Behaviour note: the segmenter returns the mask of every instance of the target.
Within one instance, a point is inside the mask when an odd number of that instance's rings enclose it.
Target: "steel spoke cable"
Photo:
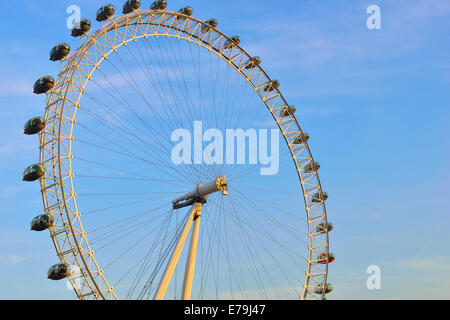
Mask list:
[[[306,232],[295,229],[291,226],[283,224],[277,219],[264,211],[263,209],[259,207],[253,202],[248,200],[248,196],[240,193],[234,195],[242,201],[241,205],[245,206],[246,203],[249,206],[246,208],[254,209],[251,211],[255,213],[266,219],[269,224],[276,226],[280,228],[285,232],[290,235],[296,240],[301,241],[305,246],[309,244],[304,240],[298,237],[297,233],[293,233],[293,231],[297,232],[301,234],[307,234]],[[292,216],[300,221],[301,221],[297,216]],[[268,235],[271,233],[266,231]],[[261,226],[262,230],[265,229]],[[301,257],[304,259],[306,258]]]
[[[139,239],[131,246],[122,251],[121,254],[114,259],[104,267],[104,270],[108,269],[111,265],[115,263],[125,256],[125,255],[130,253],[132,249],[136,247],[139,244],[145,239],[151,235],[153,234],[154,230],[149,231],[151,232],[146,233],[143,237]]]
[[[239,255],[240,250],[236,244],[236,238],[237,238],[234,234],[234,230],[233,229],[230,225],[229,221],[226,222],[229,222],[224,224],[225,228],[225,239],[229,239],[231,240],[234,251],[234,255],[236,258],[241,255]],[[242,285],[238,284],[239,287],[241,292],[243,292],[243,298],[245,299],[249,299],[248,292],[246,287],[245,278],[243,271],[241,267],[238,267],[237,270],[239,274]],[[228,217],[225,210],[224,200],[222,198],[222,206],[221,204],[222,210],[221,215],[224,219],[228,219]],[[239,264],[239,261],[235,261],[236,264]],[[229,232],[233,233],[232,235],[229,235]],[[227,245],[228,247],[228,243],[231,241],[227,241]],[[232,265],[233,265],[234,268],[234,262]]]
[[[140,293],[138,294],[137,299],[143,299],[144,295],[150,294],[154,279],[160,268],[166,260],[167,256],[169,253],[170,249],[174,248],[176,239],[179,234],[179,232],[181,225],[177,227],[173,233],[172,237],[167,246],[163,248],[163,244],[167,243],[167,238],[169,231],[171,227],[171,223],[173,216],[173,210],[171,210],[170,216],[166,225],[164,229],[164,232],[159,235],[163,238],[159,241],[161,244],[160,249],[157,251],[158,245],[155,240],[153,247],[154,248],[151,256],[153,256],[153,252],[159,251],[156,261],[149,264],[144,268],[139,281],[143,279],[144,275],[149,271],[151,266],[154,265],[154,267],[150,274],[148,279],[143,286]]]
[[[144,62],[146,66],[147,70],[146,74],[149,79],[149,80],[153,85],[156,91],[160,97],[161,101],[165,106],[164,110],[169,110],[171,111],[171,117],[177,121],[180,128],[184,127],[183,126],[180,118],[175,115],[178,113],[173,111],[170,104],[167,100],[162,98],[163,96],[165,97],[168,95],[162,95],[159,91],[153,79],[152,74],[149,70],[148,64],[146,63],[146,59],[143,57],[142,52],[139,45],[138,44],[139,51]],[[170,76],[168,75],[167,70],[165,70],[166,74],[166,79],[167,79],[172,90],[172,96],[176,96],[175,106],[178,106],[178,110],[183,110],[184,114],[184,108],[179,107],[178,101],[179,101],[178,97],[173,89],[173,87],[170,80]],[[157,76],[158,72],[155,70],[154,74]],[[192,171],[190,167],[187,168],[188,171]],[[159,64],[159,60],[158,58],[158,62]],[[167,111],[166,111],[166,115],[167,115]],[[168,117],[170,118],[169,114]],[[148,49],[147,52],[148,54]]]
[[[236,166],[236,167],[230,169],[228,173],[229,177],[233,177],[233,180],[236,181],[246,177],[251,174],[253,174],[262,169],[260,168],[262,167],[255,165],[250,165],[246,168],[241,169]],[[290,151],[283,151],[283,152],[279,154],[279,163],[282,164],[285,163],[282,161],[285,156],[289,155],[290,157]],[[291,161],[289,161],[289,165],[293,165],[293,169],[296,170],[295,165],[294,166]],[[283,174],[278,172],[277,175],[279,176]],[[289,159],[292,160],[292,158]]]
[[[259,271],[256,267],[256,262],[249,245],[247,240],[248,236],[244,231],[241,221],[237,220],[240,232],[238,233],[240,240],[241,238],[241,243],[244,249],[245,256],[247,257],[249,264],[253,266],[254,272],[250,272],[254,279],[259,291],[263,293],[263,295],[266,299],[268,298],[263,282],[263,278]],[[231,199],[232,211],[236,216],[238,215],[234,204]],[[231,213],[230,217],[234,217]]]
[[[134,283],[132,287],[129,292],[130,297],[138,287],[141,281],[149,269],[152,264],[155,263],[152,258],[157,249],[162,237],[167,234],[170,224],[172,217],[173,209],[170,213],[166,218],[166,219],[160,229],[157,236],[151,245],[147,255],[144,260],[138,273],[135,278]],[[145,284],[143,288],[145,290]],[[158,260],[155,261],[158,263]]]
[[[277,289],[277,287],[271,275],[271,272],[268,271],[258,252],[256,247],[254,245],[250,247],[250,245],[249,244],[249,249],[255,253],[256,258],[257,262],[262,268],[262,269],[266,275],[265,279],[269,279],[270,284],[276,291],[277,296],[281,299],[281,297]],[[245,223],[240,223],[239,225],[243,231],[241,232],[245,235],[246,243],[250,243],[255,244],[258,239],[255,239],[251,234],[247,232],[246,228],[247,224]],[[233,206],[235,217],[237,217],[237,214],[233,199],[231,199]],[[271,252],[263,245],[260,247],[265,250],[266,254]],[[267,294],[264,285],[262,285],[264,292],[265,297],[267,298]],[[255,270],[257,265],[255,260],[255,266]]]
[[[307,220],[299,215],[295,215],[293,214],[282,206],[276,206],[275,207],[274,202],[270,202],[259,199],[251,196],[236,189],[232,191],[235,192],[243,198],[249,203],[254,203],[256,209],[256,203],[260,203],[262,205],[270,207],[276,210],[277,214],[281,212],[293,218],[303,222],[307,222]],[[267,215],[265,217],[270,220],[274,218],[268,213],[258,206],[258,210],[265,213]],[[282,202],[278,204],[282,205]]]
[[[304,257],[300,255],[291,248],[284,245],[274,238],[271,233],[266,230],[265,230],[264,226],[263,226],[257,222],[252,223],[244,216],[240,216],[242,217],[237,216],[236,219],[241,219],[245,221],[245,225],[249,227],[254,231],[257,233],[262,235],[269,240],[270,240],[275,244],[276,244],[295,262],[297,261],[288,253],[290,252],[297,256],[300,259],[306,261],[308,260]],[[245,207],[246,206],[242,203],[243,199],[238,197],[241,203],[241,206]],[[301,264],[297,265],[301,268],[302,268]],[[255,224],[255,226],[252,225]]]
[[[164,149],[164,144],[161,144],[160,141],[155,138],[153,134],[153,136],[154,141],[157,141],[156,146],[152,145],[152,148],[155,149],[155,148],[158,149],[158,146],[162,146]],[[145,121],[139,116],[138,116],[136,112],[133,113],[140,119],[142,123],[147,126],[147,130],[148,128],[148,127]],[[113,65],[117,72],[118,71],[117,66],[116,68],[114,64]],[[125,78],[122,73],[118,72],[127,80],[129,80]],[[154,131],[152,131],[149,129],[152,135]],[[165,149],[168,155],[168,149]],[[152,153],[155,155],[158,153]],[[141,140],[142,142],[142,139],[138,139]],[[131,105],[130,108],[132,108]],[[160,160],[162,160],[161,157]],[[122,94],[121,96],[123,97]]]
[[[168,81],[172,94],[176,99],[178,108],[178,110],[182,110],[184,114],[187,119],[191,119],[191,120],[193,124],[194,118],[192,117],[193,113],[190,110],[189,103],[188,105],[186,95],[183,100],[178,99],[178,96],[170,80],[171,78],[164,64],[161,63],[159,58],[157,56],[157,59],[156,59],[159,64],[161,69],[165,72],[166,78]],[[195,174],[197,177],[197,181],[200,181],[199,172],[198,172],[196,167],[193,167]],[[186,112],[184,108],[181,105],[181,101],[184,101],[186,104],[188,112]],[[159,42],[157,42],[160,53],[163,55],[162,52],[161,46]],[[174,74],[176,79],[178,83],[180,83],[176,71]],[[149,45],[154,55],[156,55],[154,52],[153,47],[152,47],[149,42]],[[171,63],[172,69],[176,69],[173,66],[171,59],[167,59]],[[191,162],[193,163],[192,157],[192,153],[191,156]],[[167,49],[166,51],[166,56],[168,56]],[[156,76],[159,72],[155,72]],[[180,127],[184,127],[181,124]],[[178,85],[181,87],[181,84]],[[183,92],[183,90],[179,91]]]
[[[157,219],[167,213],[164,212],[159,215],[155,217],[153,217],[145,221],[138,223],[134,225],[131,225],[126,228],[122,228],[119,232],[113,233],[108,233],[106,237],[103,237],[93,242],[98,246],[95,251],[98,252],[103,249],[110,246],[115,243],[129,236],[134,235],[135,232],[147,226],[152,223]],[[100,246],[98,244],[103,242],[102,241],[115,236],[119,236],[107,243]],[[156,228],[152,230],[152,233],[155,229],[156,231]]]
[[[255,243],[259,245],[261,249],[262,249],[271,257],[273,262],[274,262],[274,266],[275,264],[283,274],[285,278],[290,284],[292,288],[295,288],[295,284],[289,279],[295,278],[295,275],[291,273],[289,276],[284,269],[280,267],[279,260],[280,259],[275,258],[271,252],[264,243],[261,242],[259,238],[255,238],[250,232],[248,236],[253,238]],[[276,288],[275,284],[273,283],[272,283],[274,288]],[[305,260],[307,260],[305,258],[301,257],[299,257]],[[298,265],[298,267],[302,268],[302,266]],[[297,290],[296,292],[295,290],[296,294],[298,294]]]
[[[90,240],[90,244],[93,244],[103,240],[121,233],[127,232],[129,229],[133,229],[136,225],[140,225],[142,223],[149,223],[155,221],[161,217],[164,213],[158,215],[155,211],[163,207],[167,207],[167,205],[162,205],[151,210],[147,210],[131,217],[124,219],[122,219],[118,222],[109,225],[109,227],[116,225],[120,222],[120,225],[114,228],[103,233],[98,235]],[[106,227],[100,227],[95,230],[99,231],[103,231]],[[144,218],[148,218],[143,221],[135,222]],[[153,215],[149,219],[148,216],[153,213]],[[124,222],[126,222],[125,228],[124,226]],[[135,224],[131,224],[134,222]]]
[[[165,122],[165,123],[168,128],[168,125],[164,119],[161,119],[155,111],[155,109],[150,103],[132,75],[122,58],[118,53],[117,55],[122,65],[125,69],[126,72],[130,78],[132,83],[130,83],[128,78],[124,77],[128,83],[142,99],[145,103],[148,109],[150,110],[162,131],[164,131],[164,127],[161,123],[161,121]],[[159,130],[154,130],[154,128],[149,126],[147,122],[143,121],[142,122],[144,125],[152,135],[158,134],[160,139],[165,140],[170,144],[172,144],[166,133],[166,135],[159,133]],[[123,75],[117,67],[109,59],[108,61],[112,64],[114,69],[120,74]],[[155,141],[159,141],[158,140],[155,136]]]
[[[110,193],[80,193],[76,195],[79,197],[106,197],[111,196],[130,195],[145,195],[156,194],[173,195],[177,195],[183,192],[184,191],[173,191],[171,192],[130,192]]]
[[[146,199],[140,200],[123,203],[116,205],[106,207],[92,210],[87,211],[82,214],[84,215],[107,211],[113,209],[126,207],[131,205],[140,203],[147,202],[153,200],[153,198],[148,198]]]
[[[169,242],[169,244],[164,251],[160,250],[159,258],[150,276],[141,292],[137,298],[138,299],[143,299],[147,294],[148,298],[152,292],[152,287],[156,276],[159,272],[162,267],[169,257],[170,253],[173,251],[180,236],[182,232],[183,227],[190,215],[189,216],[189,212],[186,216],[185,221],[178,226],[177,230],[174,234]],[[163,241],[166,242],[168,241]]]
[[[233,183],[232,186],[233,188],[240,189],[245,189],[259,191],[267,193],[271,193],[283,195],[293,196],[298,197],[302,197],[302,195],[299,191],[299,193],[293,193],[282,191],[275,191],[279,189],[275,189],[275,188],[271,190],[258,187],[254,187],[243,185],[237,185]]]
[[[127,151],[125,148],[126,153],[115,150],[102,146],[86,141],[79,139],[74,139],[77,141],[90,146],[103,150],[117,154],[121,155],[122,156],[135,159],[141,161],[150,165],[154,168],[156,167],[161,171],[167,174],[173,178],[177,179],[178,178],[168,172],[165,170],[161,168],[164,168],[170,169],[172,170],[179,174],[184,179],[189,181],[190,177],[177,171],[171,167],[150,161],[133,154],[134,153]]]
[[[105,92],[112,98],[121,106],[128,111],[133,115],[149,130],[152,135],[150,136],[138,127],[133,124],[125,119],[120,119],[122,118],[113,109],[108,107],[98,99],[94,99],[93,95],[86,92],[85,94],[93,100],[106,111],[108,110],[112,113],[114,113],[117,117],[114,119],[121,124],[122,120],[134,128],[138,130],[143,134],[148,137],[153,141],[154,141],[156,146],[160,146],[164,148],[164,145],[160,145],[159,142],[162,137],[155,137],[154,132],[148,129],[148,124],[138,113],[131,105],[128,101],[123,95],[116,87],[105,73],[99,69],[99,71],[107,81],[112,89],[119,95],[120,99],[118,98],[108,90],[107,90],[99,83],[94,79],[90,80]],[[120,72],[118,73],[123,77],[125,81],[129,80]],[[110,61],[116,71],[118,71],[117,67]],[[127,126],[123,126],[124,128],[128,130]],[[169,150],[165,149],[166,153]]]
[[[151,177],[138,173],[123,169],[114,167],[106,164],[90,160],[85,160],[87,159],[77,157],[73,157],[73,160],[74,159],[102,167],[124,173],[129,174],[129,175],[139,177],[145,179],[146,181],[165,182],[173,185],[174,183],[176,186],[177,182],[179,184],[183,183],[179,180],[170,180],[158,179]],[[128,178],[128,175],[127,177],[124,178]],[[79,176],[81,175],[76,175]]]
[[[192,123],[194,120],[192,112],[189,112],[189,106],[186,101],[186,98],[182,99],[178,97],[177,91],[171,79],[174,78],[181,89],[181,85],[179,83],[178,75],[175,71],[170,59],[167,59],[171,64],[172,69],[170,75],[165,64],[161,62],[160,56],[168,57],[168,53],[164,54],[163,55],[160,43],[161,42],[157,42],[160,53],[160,55],[156,54],[149,41],[148,44],[154,56],[151,55],[145,41],[144,46],[147,54],[150,60],[154,60],[159,66],[159,70],[156,70],[154,66],[153,67],[154,72],[153,73],[158,80],[158,82],[163,83],[158,74],[162,71],[164,75],[171,92],[171,96],[173,99],[174,105],[180,113],[179,117],[176,118],[180,127],[183,127],[181,118],[190,119]],[[185,103],[187,108],[182,107]],[[174,112],[176,116],[178,112]]]
[[[146,210],[135,215],[113,222],[103,226],[100,226],[87,232],[90,235],[118,224],[121,224],[127,221],[133,221],[147,215],[151,213],[155,210],[157,210],[167,205],[165,204],[161,204],[163,205],[150,209]]]
[[[123,126],[123,128],[118,127],[121,131],[129,134],[147,146],[148,146],[149,151],[146,152],[147,154],[158,158],[158,160],[162,163],[166,162],[160,156],[156,156],[158,153],[153,152],[158,149],[158,147],[151,145],[150,145],[141,138],[140,138],[134,134],[129,132],[127,127]],[[107,122],[114,126],[118,126],[108,121],[97,115],[91,111],[84,109],[87,113],[95,118],[101,122]],[[124,137],[124,136],[117,132],[109,126],[108,127],[117,133],[128,141],[135,145],[134,142],[130,141]]]
[[[161,225],[157,234],[156,235],[155,239],[144,256],[123,276],[122,276],[116,284],[121,281],[126,277],[139,265],[141,265],[130,287],[126,296],[126,300],[127,299],[131,298],[139,283],[139,280],[145,270],[147,264],[150,259],[155,248],[156,244],[169,220],[171,217],[172,210],[166,217]]]
[[[130,48],[127,47],[130,53],[130,54],[134,59],[136,63],[141,69],[141,70],[146,76],[150,83],[153,83],[149,77],[147,73],[133,53]],[[166,111],[166,115],[168,119],[172,118],[167,114],[167,109],[170,108],[170,105],[165,105],[165,108],[161,108]],[[164,105],[165,104],[163,99],[161,99],[161,101]],[[155,117],[159,119],[158,114]],[[167,124],[166,122],[167,127],[169,127]],[[169,136],[168,133],[167,136]],[[156,108],[155,110],[157,110]],[[173,112],[172,113],[173,115]]]
[[[196,79],[197,79],[198,89],[200,100],[200,109],[203,110],[202,114],[207,114],[208,110],[207,110],[202,91],[201,86],[201,71],[200,62],[196,63],[193,52],[192,47],[193,43],[192,45],[188,45],[195,71]],[[214,171],[215,164],[212,165],[214,166],[207,166],[207,168],[210,174],[214,175],[215,169]],[[199,48],[199,56],[200,54],[200,46]],[[203,117],[206,119],[207,121],[207,117]],[[206,124],[208,125],[208,121]]]
[[[248,241],[248,236],[244,230],[243,226],[239,222],[238,226],[239,226],[237,234],[241,241],[241,245],[244,249],[245,256],[248,260],[248,266],[252,266],[253,270],[253,273],[250,269],[250,274],[251,274],[259,291],[262,292],[264,297],[267,298],[267,296],[263,280],[262,281],[263,277],[258,269],[254,249],[256,248],[251,247]],[[237,210],[231,197],[230,199],[231,203],[231,214],[227,215],[232,219],[232,214],[237,214]]]
[[[201,120],[203,118],[197,113],[199,112],[198,108],[196,108],[192,100],[190,92],[187,85],[186,80],[184,66],[182,55],[180,42],[178,40],[178,49],[179,55],[177,55],[181,58],[175,59],[174,59],[179,69],[181,74],[181,78],[183,79],[182,87],[183,86],[185,94],[185,98],[187,99],[188,103],[188,105],[191,105],[196,112],[192,111],[194,115],[197,120]],[[171,48],[170,52],[172,52],[174,58],[175,58],[175,53],[173,53],[177,50],[174,50],[172,44],[171,46],[171,42],[168,42]],[[200,167],[203,172],[205,172],[205,164],[201,162]],[[199,180],[200,183],[201,179],[200,178],[204,178],[205,177],[200,177]],[[207,166],[206,169],[208,169]]]

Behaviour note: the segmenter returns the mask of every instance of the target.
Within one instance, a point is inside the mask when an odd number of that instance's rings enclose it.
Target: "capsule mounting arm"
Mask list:
[[[199,184],[195,190],[184,195],[172,201],[173,205],[173,209],[179,209],[193,204],[198,202],[202,203],[206,203],[206,199],[208,195],[216,192],[221,191],[223,195],[228,195],[227,186],[227,182],[225,177],[218,177],[213,181],[206,184]]]

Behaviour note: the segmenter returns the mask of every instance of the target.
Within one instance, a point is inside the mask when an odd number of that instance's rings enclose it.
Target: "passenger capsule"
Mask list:
[[[35,181],[43,177],[46,171],[46,170],[43,164],[35,164],[28,167],[24,170],[23,176],[23,180],[26,181]]]
[[[139,0],[127,0],[124,5],[123,8],[123,14],[128,14],[140,8],[141,4],[141,1]]]
[[[312,288],[312,292],[313,292],[317,294],[322,294],[324,292],[326,294],[332,292],[333,288],[331,284],[329,283],[328,282],[325,286],[325,287],[322,285],[316,286]]]
[[[238,45],[240,42],[240,37],[238,36],[232,36],[231,38],[224,43],[224,49],[229,49],[236,45]]]
[[[153,10],[164,10],[167,6],[167,1],[165,0],[155,0],[157,1],[153,2],[150,9]]]
[[[326,223],[321,222],[316,228],[316,232],[319,233],[323,233],[328,232],[332,230],[333,230],[333,224],[328,222]]]
[[[211,30],[211,28],[216,28],[218,25],[218,21],[215,19],[208,19],[210,20],[205,21],[205,25],[202,25],[201,30],[203,33],[207,32]]]
[[[281,83],[277,80],[272,80],[265,85],[263,89],[266,92],[270,92],[279,88],[280,84]]]
[[[285,106],[280,113],[280,117],[287,117],[295,114],[296,110],[296,107],[292,105],[288,106]]]
[[[70,267],[68,263],[61,263],[54,265],[48,270],[47,274],[47,278],[53,280],[60,280],[65,278],[69,276],[70,274]]]
[[[45,120],[41,117],[36,117],[27,121],[24,126],[24,134],[29,135],[31,135],[36,134],[40,132],[45,128],[46,124]]]
[[[322,264],[330,263],[334,261],[335,259],[335,258],[334,254],[330,253],[323,253],[319,255],[317,263]]]
[[[33,91],[35,94],[39,94],[46,93],[52,89],[55,83],[55,81],[53,77],[49,76],[45,76],[43,77],[42,77],[35,82],[33,87]]]
[[[53,225],[54,221],[54,217],[50,214],[43,214],[36,217],[32,220],[30,224],[31,230],[36,231],[41,231],[45,230],[49,228]]]
[[[110,18],[114,15],[115,11],[115,7],[111,4],[107,4],[107,5],[102,6],[97,12],[96,20],[100,22],[103,21],[104,21]]]
[[[62,60],[67,57],[70,53],[70,46],[66,43],[60,43],[53,48],[50,53],[50,60],[53,61],[57,61]]]
[[[307,133],[299,133],[301,134],[297,135],[293,142],[293,144],[297,144],[295,145],[301,144],[307,142],[310,138],[309,134]]]
[[[262,61],[262,59],[260,57],[256,56],[252,58],[251,58],[245,62],[244,67],[245,69],[249,69],[248,70],[260,65],[260,64]]]
[[[318,162],[310,162],[304,167],[303,171],[306,173],[312,173],[320,169],[320,163]]]
[[[87,19],[83,19],[76,23],[76,24],[72,30],[72,36],[74,37],[78,37],[88,33],[90,31],[91,27],[91,21]]]
[[[318,192],[312,196],[312,202],[319,203],[324,201],[328,199],[328,194],[325,192]]]
[[[193,14],[193,8],[189,6],[184,6],[186,7],[181,8],[178,12],[185,15],[190,16]]]

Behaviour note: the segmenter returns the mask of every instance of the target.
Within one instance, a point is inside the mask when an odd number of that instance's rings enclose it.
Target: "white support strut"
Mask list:
[[[169,285],[171,279],[174,272],[180,256],[185,242],[189,232],[192,223],[196,215],[197,210],[199,204],[201,207],[201,203],[196,203],[193,207],[189,215],[188,219],[177,244],[167,266],[162,279],[159,286],[154,298],[156,300],[162,300]]]
[[[201,210],[202,205],[200,204],[195,217],[194,218],[194,224],[189,251],[188,257],[186,263],[185,276],[183,286],[182,300],[190,300],[194,275],[197,249],[198,241],[199,230],[200,226]]]
[[[173,201],[173,206],[176,209],[191,205],[192,207],[187,221],[180,236],[177,244],[172,254],[154,298],[156,300],[161,300],[163,299],[179,260],[182,251],[193,221],[194,225],[188,256],[186,263],[184,280],[183,285],[182,299],[186,301],[190,299],[195,268],[195,263],[198,244],[198,239],[200,224],[200,218],[202,214],[202,206],[206,201],[207,195],[220,191],[227,196],[227,180],[223,177],[218,177],[213,181],[206,184],[199,184],[195,190]]]

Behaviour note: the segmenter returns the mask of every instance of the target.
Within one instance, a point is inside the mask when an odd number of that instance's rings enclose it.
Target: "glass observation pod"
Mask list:
[[[317,233],[321,233],[330,232],[332,229],[333,231],[333,224],[329,222],[325,223],[322,222],[317,226],[316,231]]]
[[[296,110],[296,107],[292,105],[288,106],[285,106],[280,113],[280,117],[287,117],[295,114]]]
[[[191,16],[193,13],[193,8],[189,6],[186,6],[182,8],[177,12],[187,16]],[[176,16],[176,19],[181,19],[181,20],[185,18],[182,16]]]
[[[91,21],[87,19],[82,19],[76,24],[72,30],[72,36],[74,37],[78,37],[88,33],[90,31],[91,27]]]
[[[328,194],[325,192],[319,192],[315,194],[314,194],[312,198],[312,201],[318,203],[322,202],[328,199]]]
[[[325,288],[324,287],[323,285],[316,286],[312,288],[312,292],[318,294],[323,294],[321,293],[325,290],[325,294],[327,294],[333,291],[333,288],[331,284],[329,283],[328,282],[325,286]]]
[[[186,7],[181,8],[178,12],[188,16],[191,16],[193,13],[193,8],[189,6],[184,6]]]
[[[318,162],[310,162],[304,167],[303,171],[306,173],[311,173],[319,170],[320,168],[320,163]]]
[[[210,20],[206,20],[205,23],[207,25],[202,25],[201,30],[203,33],[207,32],[211,30],[211,28],[216,28],[218,25],[218,21],[215,19],[208,19]]]
[[[328,253],[323,253],[319,255],[317,263],[322,264],[330,263],[334,261],[335,259],[335,255],[332,253],[326,254]]]
[[[70,275],[69,271],[70,267],[68,263],[58,263],[60,264],[56,264],[51,267],[50,268],[47,273],[47,278],[53,280],[60,280],[65,278]]]
[[[263,90],[266,92],[270,92],[275,90],[279,88],[280,84],[281,83],[277,80],[272,80],[264,86]]]
[[[30,226],[31,230],[36,231],[43,231],[49,228],[53,225],[54,221],[54,217],[50,214],[43,214],[36,217],[31,221]]]
[[[34,83],[33,90],[33,92],[36,94],[41,94],[46,93],[52,89],[55,83],[55,81],[53,77],[49,76],[44,76],[40,78]]]
[[[35,181],[43,177],[45,173],[46,170],[43,164],[35,164],[28,167],[24,170],[23,176],[23,180],[26,181]]]
[[[256,57],[251,58],[244,63],[244,68],[248,70],[260,65],[261,61],[262,63],[262,58],[258,56],[254,56]]]
[[[167,6],[167,1],[165,0],[155,0],[157,1],[153,2],[150,9],[153,10],[164,10]]]
[[[45,120],[41,117],[34,117],[26,122],[24,126],[24,134],[29,135],[31,135],[36,134],[40,132],[45,128],[46,124]]]
[[[123,14],[128,14],[134,11],[139,9],[141,5],[141,1],[139,0],[130,0],[126,1],[123,7]]]
[[[115,7],[111,4],[108,4],[103,6],[97,11],[96,20],[100,22],[104,21],[110,18],[114,15],[115,11]]]
[[[309,134],[307,133],[301,133],[297,135],[293,142],[293,144],[297,145],[300,144],[307,142],[310,138]]]
[[[240,37],[238,36],[232,36],[231,38],[224,43],[224,49],[229,49],[236,45],[238,45],[240,42]]]
[[[61,44],[57,44],[54,48],[53,47],[50,53],[50,60],[53,61],[58,61],[62,60],[67,57],[70,53],[70,46],[66,43],[59,43]]]

